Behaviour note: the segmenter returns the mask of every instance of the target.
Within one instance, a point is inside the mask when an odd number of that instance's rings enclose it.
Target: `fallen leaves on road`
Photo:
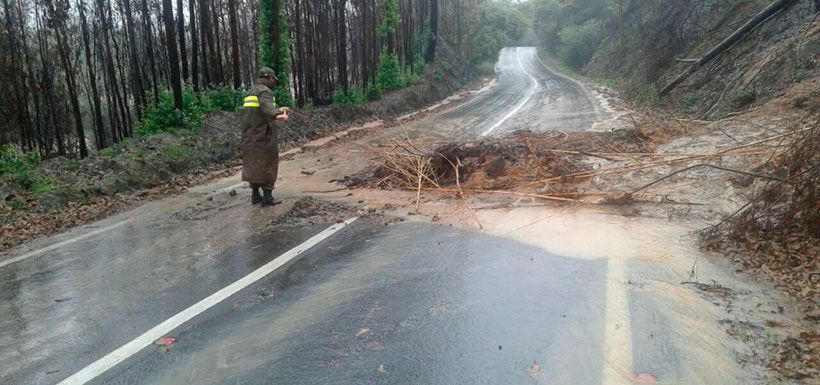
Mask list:
[[[645,383],[655,383],[657,378],[656,376],[652,374],[642,373],[640,374],[639,374],[635,377],[638,382]]]
[[[534,360],[532,364],[527,370],[527,371],[530,375],[534,377],[540,373],[541,371],[541,367],[539,363],[538,365],[538,362]]]
[[[173,337],[163,337],[155,341],[155,345],[159,346],[160,350],[163,352],[170,352],[174,343],[178,340],[177,339]]]

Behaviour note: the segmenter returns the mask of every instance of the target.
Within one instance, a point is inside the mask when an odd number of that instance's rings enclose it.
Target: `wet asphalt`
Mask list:
[[[93,382],[114,384],[579,384],[603,383],[607,260],[555,254],[507,239],[426,223],[383,224],[363,218],[310,250],[293,263],[250,286],[174,330],[170,336],[177,339],[170,348],[149,346]],[[318,223],[271,231],[266,217],[256,216],[243,199],[222,194],[193,208],[190,197],[135,210],[137,218],[114,218],[98,226],[125,219],[127,224],[0,268],[0,384],[55,384],[196,302],[239,279],[332,224]],[[476,98],[431,120],[428,129],[448,128],[451,136],[466,138],[502,135],[520,128],[584,130],[602,119],[601,107],[577,83],[546,70],[531,48],[505,48],[500,54],[498,83]],[[676,357],[675,349],[652,335],[632,351],[635,368],[672,371],[660,357]],[[633,325],[665,322],[647,298],[640,306],[649,317],[632,319]],[[70,238],[69,234],[28,247],[34,248]]]
[[[600,345],[592,343],[578,346],[577,340],[602,340],[606,260],[585,260],[558,256],[509,240],[462,231],[441,225],[415,223],[375,226],[362,222],[313,251],[286,272],[274,275],[230,301],[230,306],[174,335],[178,338],[170,352],[154,347],[144,358],[110,380],[109,384],[320,384],[501,384],[552,383],[601,384],[602,353]]]
[[[499,60],[495,66],[496,82],[490,89],[467,102],[426,122],[425,126],[432,126],[432,131],[446,132],[449,138],[472,139],[479,137],[500,137],[519,130],[530,130],[535,132],[556,131],[584,131],[607,119],[609,115],[596,95],[579,83],[548,68],[540,59],[535,47],[509,47],[501,50]]]
[[[246,197],[231,197],[226,194],[219,198],[189,207],[173,207],[173,201],[190,204],[191,196],[177,198],[170,203],[150,204],[141,209],[150,214],[124,219],[121,215],[106,221],[125,220],[125,224],[102,233],[0,268],[0,384],[54,384],[199,300],[244,276],[324,228],[323,224],[299,226],[276,232],[267,231],[269,217],[252,211],[245,205]],[[93,225],[79,231],[91,231],[99,226]],[[72,239],[73,233],[56,238]]]

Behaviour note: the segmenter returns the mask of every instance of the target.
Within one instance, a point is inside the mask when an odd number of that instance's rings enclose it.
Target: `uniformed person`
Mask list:
[[[277,121],[288,121],[288,107],[277,108],[275,97],[272,91],[278,79],[272,69],[263,66],[258,73],[258,81],[249,91],[248,95],[244,100],[242,135],[242,153],[243,163],[242,180],[249,182],[252,192],[251,202],[265,207],[274,205],[272,193],[278,174],[278,133],[276,125]]]

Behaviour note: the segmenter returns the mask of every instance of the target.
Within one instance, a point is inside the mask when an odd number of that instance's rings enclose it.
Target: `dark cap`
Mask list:
[[[278,78],[274,70],[268,67],[263,67],[259,69],[258,74],[258,78],[273,78],[273,79],[278,81]]]

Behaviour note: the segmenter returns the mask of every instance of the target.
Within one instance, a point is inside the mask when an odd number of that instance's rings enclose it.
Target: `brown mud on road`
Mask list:
[[[692,173],[669,175],[681,169],[707,163],[726,169],[740,168],[750,160],[763,161],[777,135],[789,136],[788,130],[805,130],[799,111],[778,119],[757,120],[757,115],[742,115],[719,122],[680,121],[633,113],[627,120],[615,100],[605,109],[583,94],[583,85],[553,79],[555,84],[592,103],[591,110],[570,114],[549,113],[573,121],[573,132],[526,130],[526,119],[512,119],[489,139],[480,136],[516,108],[528,112],[543,105],[537,94],[557,96],[541,89],[540,74],[530,95],[517,89],[531,81],[521,73],[501,78],[501,82],[404,119],[377,121],[313,142],[283,154],[275,196],[285,202],[267,213],[247,204],[250,193],[237,174],[188,190],[186,194],[142,206],[140,215],[193,223],[195,228],[221,222],[214,231],[225,237],[246,237],[249,231],[280,231],[342,220],[352,215],[384,214],[384,223],[396,220],[440,223],[511,240],[571,258],[606,260],[606,337],[602,347],[605,360],[604,378],[613,385],[647,369],[633,366],[658,349],[676,354],[648,359],[673,373],[676,383],[808,383],[817,377],[810,367],[798,379],[776,369],[807,361],[804,344],[791,350],[782,342],[816,334],[816,326],[805,326],[801,306],[773,286],[736,273],[727,260],[702,253],[696,232],[738,207],[753,184],[737,183],[737,173],[706,167],[693,169]],[[483,108],[474,104],[495,93],[494,103]],[[755,118],[755,124],[741,124],[746,118]],[[584,281],[573,282],[582,290]],[[631,324],[646,327],[632,330]]]
[[[691,354],[690,378],[704,380],[693,373],[723,361],[724,379],[707,383],[734,383],[731,379],[743,377],[734,364],[760,377],[794,384],[817,379],[817,329],[804,305],[786,296],[771,283],[761,283],[754,277],[738,271],[722,256],[701,251],[698,232],[741,207],[755,191],[765,170],[760,168],[773,154],[788,148],[789,139],[816,127],[806,116],[803,105],[777,99],[762,107],[715,122],[692,121],[661,115],[640,116],[633,113],[634,126],[601,132],[517,132],[495,140],[448,140],[447,131],[424,129],[442,126],[435,119],[382,128],[348,140],[338,140],[332,147],[320,146],[283,162],[279,193],[312,195],[319,199],[339,201],[413,221],[432,221],[511,238],[556,252],[609,257],[628,268],[625,282],[614,282],[636,298],[626,306],[640,317],[640,301],[658,302],[674,322],[669,342]],[[810,87],[789,97],[801,100],[813,98]],[[631,337],[644,343],[657,334]]]

